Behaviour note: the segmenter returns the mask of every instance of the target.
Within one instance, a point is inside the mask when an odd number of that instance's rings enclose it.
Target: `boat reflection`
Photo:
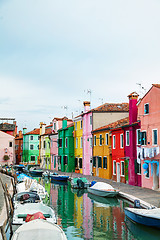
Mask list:
[[[159,240],[160,238],[160,233],[158,229],[146,226],[144,226],[140,224],[136,223],[132,221],[126,217],[125,218],[125,223],[128,229],[133,235],[136,239],[141,240],[152,240],[150,239]]]

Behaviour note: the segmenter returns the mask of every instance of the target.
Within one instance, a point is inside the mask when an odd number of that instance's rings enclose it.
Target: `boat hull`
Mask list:
[[[125,210],[124,208],[125,214],[126,216],[133,221],[140,224],[147,226],[153,227],[160,228],[160,219],[158,218],[148,217],[144,215],[143,216],[140,214],[135,213],[126,208]]]
[[[54,175],[56,176],[52,175],[50,176],[51,180],[56,181],[67,181],[69,177],[70,176],[64,176]]]
[[[95,189],[89,187],[88,189],[87,187],[88,192],[98,196],[105,197],[116,197],[117,196],[119,192],[117,191],[107,191],[103,190]]]

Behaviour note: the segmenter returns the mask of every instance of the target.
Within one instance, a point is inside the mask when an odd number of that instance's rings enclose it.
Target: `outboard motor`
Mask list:
[[[80,179],[78,179],[77,182],[77,186],[80,188],[84,188],[84,182]]]
[[[134,208],[141,208],[140,201],[141,200],[136,200],[138,199],[134,200]]]

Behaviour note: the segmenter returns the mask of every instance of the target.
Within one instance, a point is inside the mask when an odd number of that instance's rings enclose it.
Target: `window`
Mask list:
[[[46,142],[44,141],[43,141],[43,146],[44,150],[46,146]]]
[[[59,140],[58,138],[58,143],[59,147],[62,147],[62,138],[60,138]]]
[[[146,178],[147,178],[151,177],[149,175],[149,163],[144,163],[148,165],[148,168],[146,170]]]
[[[39,149],[39,145],[37,145],[37,149]]]
[[[90,139],[90,148],[92,148],[92,136]]]
[[[142,131],[144,132],[141,132],[141,145],[146,145],[147,141],[146,136],[146,131]]]
[[[102,157],[98,157],[98,168],[102,168]]]
[[[33,136],[30,136],[30,140],[33,140]]]
[[[137,159],[135,159],[135,173],[137,174],[141,174],[141,163],[139,163],[138,164]]]
[[[126,131],[126,146],[129,146],[129,131]]]
[[[107,169],[107,157],[103,157],[103,168],[106,169]]]
[[[56,156],[54,156],[54,168],[56,168]],[[52,164],[53,162],[53,154],[52,156]]]
[[[82,168],[82,158],[79,158],[79,168],[83,169]]]
[[[94,146],[96,146],[96,135],[94,135]]]
[[[75,122],[75,130],[77,130],[77,122]]]
[[[157,143],[157,129],[153,129],[152,132],[152,143],[153,145],[157,145],[158,141]]]
[[[30,146],[30,150],[33,150],[34,149],[34,145],[32,143]]]
[[[65,146],[67,149],[68,145],[68,138],[66,136],[65,141]]]
[[[76,148],[78,148],[78,138],[76,138]]]
[[[125,175],[124,162],[125,161],[121,161],[121,176],[124,176]]]
[[[113,160],[113,175],[116,175],[116,160]]]
[[[81,141],[80,148],[84,147],[83,146],[83,138],[81,136]]]
[[[109,143],[109,135],[110,134],[106,133],[106,145],[110,144]]]
[[[63,158],[64,162],[64,165],[67,165],[68,163],[68,156],[64,156]]]
[[[113,135],[113,149],[115,149],[115,144],[116,146],[115,139],[116,141],[115,136],[115,135]]]
[[[124,142],[123,139],[123,134],[120,134],[120,148],[123,148],[124,144],[122,143]]]
[[[54,122],[54,130],[56,130],[56,122]]]
[[[96,167],[96,157],[93,157],[93,167]]]
[[[9,142],[9,147],[12,147],[12,142]]]
[[[100,133],[99,138],[99,145],[102,146],[102,135]]]
[[[35,162],[35,156],[31,156],[31,162]]]
[[[90,125],[92,125],[92,116],[90,116]]]
[[[80,124],[80,128],[82,129],[83,124],[81,119]]]
[[[137,145],[140,145],[141,143],[141,134],[140,129],[137,129]]]
[[[144,114],[148,114],[149,112],[149,104],[148,103],[144,105]]]

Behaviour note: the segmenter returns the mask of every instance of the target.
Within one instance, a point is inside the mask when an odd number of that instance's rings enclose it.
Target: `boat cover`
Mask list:
[[[38,213],[31,214],[27,214],[27,216],[25,222],[27,222],[37,219],[45,219],[46,221],[46,219],[43,214],[42,212],[36,212]]]

